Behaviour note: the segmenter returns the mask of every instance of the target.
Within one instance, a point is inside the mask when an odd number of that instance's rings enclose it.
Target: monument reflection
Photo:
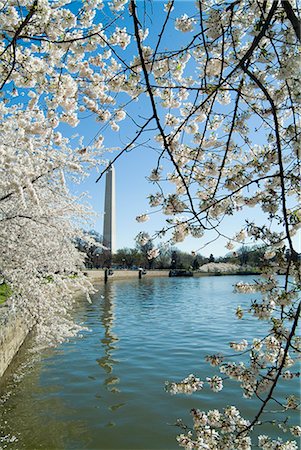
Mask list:
[[[110,392],[119,392],[119,390],[116,386],[120,381],[118,377],[113,375],[114,366],[119,362],[114,357],[114,351],[119,348],[115,345],[119,340],[118,336],[113,332],[114,320],[115,319],[114,314],[116,293],[116,289],[113,283],[107,283],[104,287],[102,303],[101,304],[101,315],[100,319],[104,329],[104,336],[101,340],[104,351],[104,356],[96,360],[100,367],[105,371],[108,376],[104,379],[104,384]]]

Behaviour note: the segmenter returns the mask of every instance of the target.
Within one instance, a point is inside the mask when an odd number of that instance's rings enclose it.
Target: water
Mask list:
[[[220,393],[213,393],[208,388],[194,396],[172,396],[164,391],[165,380],[178,381],[192,372],[202,378],[214,374],[214,370],[204,362],[204,356],[221,350],[229,353],[228,342],[252,336],[262,336],[265,330],[258,328],[258,321],[249,318],[239,321],[235,318],[236,306],[249,304],[252,295],[233,294],[233,284],[243,278],[234,276],[193,278],[146,278],[142,280],[114,281],[100,287],[91,305],[79,299],[75,312],[77,320],[86,324],[92,330],[54,350],[44,352],[39,360],[26,369],[24,377],[16,383],[12,374],[8,373],[0,388],[7,398],[1,407],[0,436],[6,436],[0,447],[11,449],[49,449],[153,450],[157,449],[172,450],[178,448],[175,438],[180,431],[175,425],[176,418],[182,418],[187,424],[191,424],[189,412],[191,408],[210,409],[224,407],[236,400],[247,417],[256,411],[256,402],[240,399],[240,392],[235,382]],[[21,351],[12,369],[18,373],[24,372],[23,366],[30,361],[30,341]],[[291,394],[285,384],[280,388],[280,394]],[[10,443],[12,436],[16,436],[18,440]]]

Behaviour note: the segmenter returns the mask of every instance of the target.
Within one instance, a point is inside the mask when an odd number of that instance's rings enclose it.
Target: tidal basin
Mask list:
[[[247,306],[256,294],[233,294],[233,285],[240,280],[251,281],[254,277],[237,275],[195,278],[146,278],[142,280],[116,281],[100,285],[91,305],[84,299],[79,299],[74,312],[77,321],[85,324],[89,331],[84,331],[81,338],[74,338],[55,349],[44,351],[39,359],[34,362],[29,339],[1,383],[0,449],[87,449],[118,450],[177,449],[176,435],[182,431],[175,424],[178,417],[191,426],[190,410],[195,407],[204,410],[227,407],[233,403],[238,404],[246,418],[255,413],[258,403],[243,398],[237,383],[231,382],[221,393],[214,393],[207,387],[199,393],[191,396],[172,396],[164,390],[165,381],[179,381],[191,373],[203,379],[218,371],[205,362],[205,355],[218,352],[230,353],[228,343],[253,336],[260,337],[265,333],[265,324],[248,316],[242,320],[237,320],[235,312],[237,305]],[[289,383],[290,389],[288,393],[286,381],[281,381],[278,394],[282,398],[298,391],[298,383]],[[278,415],[273,413],[269,419],[276,420]],[[298,424],[298,412],[294,421]]]

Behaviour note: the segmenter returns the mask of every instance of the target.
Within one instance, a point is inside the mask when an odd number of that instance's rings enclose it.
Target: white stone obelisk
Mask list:
[[[111,254],[114,254],[116,250],[116,223],[115,200],[115,170],[112,164],[106,173],[105,194],[104,213],[103,236],[103,245],[109,249]]]

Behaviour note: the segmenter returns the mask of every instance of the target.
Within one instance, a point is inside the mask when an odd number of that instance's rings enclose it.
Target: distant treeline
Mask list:
[[[144,245],[138,244],[133,248],[121,248],[112,256],[102,248],[101,244],[102,240],[102,235],[92,230],[88,235],[93,238],[95,242],[91,244],[90,241],[78,240],[76,244],[78,248],[86,254],[85,261],[86,268],[102,268],[111,266],[117,269],[134,269],[140,267],[148,269],[176,269],[197,270],[203,265],[212,262],[219,262],[235,264],[241,266],[247,266],[259,269],[267,265],[267,261],[264,256],[266,250],[264,246],[242,246],[234,252],[229,253],[222,257],[217,257],[212,254],[208,257],[199,254],[183,252],[174,247],[167,247],[163,245],[159,248],[160,254],[155,260],[149,260],[147,256],[152,247],[151,241]],[[269,263],[277,263],[277,257],[269,261]],[[284,249],[284,255],[288,256]]]

